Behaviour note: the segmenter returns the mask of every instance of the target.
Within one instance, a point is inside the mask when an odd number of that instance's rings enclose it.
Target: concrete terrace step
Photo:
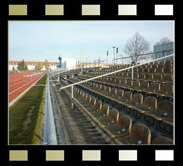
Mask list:
[[[91,137],[91,139],[96,140],[103,140],[105,139],[101,136],[93,136],[95,137]]]
[[[70,99],[66,94],[64,90],[59,92],[58,89],[60,88],[56,86],[53,86],[53,89],[57,100],[58,106],[63,118],[62,120],[64,120],[65,124],[65,131],[66,129],[69,135],[69,142],[71,139],[71,144],[95,144],[94,140],[96,141],[96,139],[95,139],[93,140],[91,136],[98,136],[99,133],[95,129],[87,118],[83,116],[78,108],[79,107],[74,106],[74,110],[71,110],[71,103]],[[99,138],[101,141],[101,136]],[[95,135],[91,135],[91,133],[93,134]],[[89,129],[89,131],[86,130]]]
[[[86,129],[86,131],[91,132],[96,132],[96,131],[95,127],[94,129]],[[98,132],[97,131],[97,133],[98,133]]]
[[[97,133],[99,132],[89,132],[90,135],[96,135],[96,136],[101,134]]]

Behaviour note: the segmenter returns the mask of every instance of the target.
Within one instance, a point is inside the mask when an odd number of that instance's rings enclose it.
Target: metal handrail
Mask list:
[[[55,126],[53,112],[51,99],[50,95],[49,80],[49,73],[47,79],[46,93],[45,98],[46,96],[45,107],[45,117],[44,134],[44,144],[56,145],[57,144],[57,140]]]
[[[70,69],[60,70],[55,70],[50,72],[50,74],[59,74],[69,71],[74,70],[79,68],[72,68],[74,69]]]
[[[163,53],[167,51],[173,51],[173,49],[169,49],[171,50],[166,50],[155,52],[150,53],[152,52],[149,53],[145,53],[140,55],[135,55],[137,56],[135,57],[143,56],[149,55],[153,55],[157,53]],[[111,60],[125,59],[130,58],[135,56],[125,56],[127,57],[117,58]]]
[[[119,58],[111,59],[114,60],[125,59],[129,58],[143,56],[156,54],[154,53],[147,53],[143,54],[134,56],[128,56]],[[162,52],[162,51],[161,50],[161,52]]]
[[[129,67],[128,67],[124,69],[122,69],[108,73],[98,76],[91,78],[78,82],[76,82],[76,83],[61,87],[59,90],[59,91],[66,88],[71,87],[75,85],[76,85],[89,81],[99,78],[113,74],[120,72],[125,70],[132,69],[132,73],[133,72],[133,68],[135,67],[142,66],[142,65],[157,61],[159,60],[166,59],[166,58],[174,56],[174,54],[172,54],[167,56],[159,58],[158,58],[154,60],[143,63]],[[133,73],[132,75],[132,80],[133,78]]]

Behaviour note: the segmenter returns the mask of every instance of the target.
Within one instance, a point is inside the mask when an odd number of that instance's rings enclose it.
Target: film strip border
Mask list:
[[[42,14],[42,16],[67,16],[67,9],[65,9],[65,5],[63,4],[45,4],[41,7],[45,10],[41,12]],[[117,8],[115,9],[117,14],[117,16],[138,16],[138,9],[139,5],[135,4],[118,4]],[[101,11],[102,5],[98,4],[89,4],[91,5],[85,4],[81,4],[80,9],[81,16],[99,16],[101,15]],[[173,16],[174,14],[174,5],[172,4],[154,4],[154,16]],[[9,4],[9,16],[28,16],[29,14],[29,5],[25,4]],[[110,9],[108,9],[109,11],[110,13]]]
[[[71,160],[75,160],[76,156],[71,156],[71,153],[68,152],[64,150],[45,150],[42,158],[44,161],[67,161],[67,159]],[[106,158],[106,156],[101,154],[105,151],[101,150],[82,150],[80,154],[79,161],[81,158],[81,161],[103,161],[103,158]],[[32,155],[31,150],[9,150],[9,161],[29,161],[35,157],[30,156]],[[118,157],[117,161],[138,161],[142,159],[140,158],[139,160],[139,151],[137,150],[117,150],[119,151],[115,151],[119,154],[115,157]],[[153,158],[151,158],[152,162],[155,161],[175,161],[174,156],[174,150],[153,150],[154,156],[150,156]],[[39,156],[41,156],[42,155],[40,153]],[[41,161],[41,157],[39,158]]]
[[[104,150],[80,150],[76,148],[78,150],[73,154],[78,153],[78,156],[71,156],[70,151],[66,150],[40,150],[36,149],[43,154],[39,154],[42,156],[40,160],[43,162],[46,161],[58,161],[62,162],[70,160],[93,161],[97,161],[101,162],[105,159],[106,160],[105,154],[107,153],[106,147]],[[39,16],[62,16],[58,18],[62,18],[64,16],[68,16],[70,11],[69,9],[69,5],[65,4],[39,4],[40,11]],[[110,11],[113,10],[115,14],[121,18],[123,18],[119,16],[140,16],[139,10],[142,10],[142,5],[136,4],[117,4],[111,9],[104,9],[106,14],[106,10]],[[8,4],[8,12],[9,18],[12,16],[23,16],[27,17],[28,16],[33,15],[34,5],[28,4]],[[99,16],[103,15],[104,8],[104,4],[81,4],[76,14],[78,16],[95,16]],[[34,160],[35,156],[33,148],[30,150],[8,150],[8,158],[7,158],[10,162],[17,161],[21,162],[22,161],[28,162]],[[143,159],[144,156],[141,154],[142,150],[116,150],[114,155],[117,161],[132,161],[137,162]],[[150,11],[152,16],[174,16],[174,4],[151,4],[151,10],[147,13],[143,13],[149,15]],[[154,150],[150,148],[151,153],[150,156],[151,161],[176,161],[176,155],[177,151],[171,150]],[[37,13],[35,12],[34,17]],[[79,158],[75,158],[79,156]]]

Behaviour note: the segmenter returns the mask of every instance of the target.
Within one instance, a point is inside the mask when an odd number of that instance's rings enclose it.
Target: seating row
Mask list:
[[[158,62],[152,62],[148,64],[138,66],[135,68],[167,68],[171,67],[172,69],[173,65],[173,61],[162,61]],[[104,71],[107,70],[111,71],[109,70],[120,69],[126,68],[131,66],[133,65],[127,64],[129,65],[125,64],[127,65],[120,65],[112,66],[106,69],[104,68],[100,69],[102,68],[95,70],[94,68],[93,71],[97,71],[102,70]]]
[[[134,73],[133,76],[133,80],[146,81],[152,82],[169,83],[173,84],[173,74],[147,74],[141,73],[143,74]],[[115,82],[115,79],[132,79],[132,77],[131,73],[123,73],[122,76],[120,72],[119,74],[114,76],[115,75],[104,76],[100,78],[97,79],[100,80],[106,80],[106,81],[110,79],[111,77]],[[81,75],[78,77],[88,78],[92,78],[96,76],[99,76],[97,75],[93,75],[89,74],[91,75]],[[104,74],[106,73],[101,73]]]
[[[173,102],[165,100],[162,101],[158,103],[156,98],[151,96],[147,96],[143,101],[143,95],[139,93],[135,93],[133,96],[131,91],[118,90],[115,88],[108,87],[100,85],[93,83],[87,83],[86,81],[85,85],[88,92],[88,90],[90,91],[96,93],[94,94],[99,94],[99,96],[104,96],[104,98],[101,97],[101,101],[111,105],[113,108],[117,108],[120,114],[128,114],[133,118],[134,118],[139,121],[153,127],[155,129],[172,136],[173,132]],[[94,86],[94,90],[89,88],[93,88]]]
[[[134,73],[133,78],[133,80],[138,80],[142,82],[143,81],[147,81],[151,83],[151,82],[155,82],[163,84],[165,83],[169,83],[173,84],[173,76],[172,74],[168,74],[164,75],[160,74],[152,75],[154,74],[140,74],[140,75],[136,73]],[[121,80],[124,79],[126,80],[131,79],[131,73],[127,74],[129,75],[123,76],[114,76],[116,77],[112,76],[106,76],[96,79],[98,80],[102,80],[106,81],[115,82],[119,80],[120,78]]]
[[[132,81],[131,79],[126,80],[126,79],[117,79],[106,77],[108,78],[105,78],[101,81],[94,80],[92,81],[86,82],[86,84],[90,84],[95,85],[94,88],[97,87],[99,88],[97,89],[103,89],[105,90],[107,86],[112,87],[110,88],[123,89],[124,91],[128,90],[129,91],[141,93],[145,97],[150,95],[151,96],[156,96],[154,97],[158,98],[158,102],[162,100],[163,99],[173,100],[173,86],[171,83],[165,82],[164,84],[160,84],[163,82],[157,82],[155,81],[150,83],[149,81],[136,80]],[[75,80],[74,78],[71,80]],[[100,78],[99,80],[101,80]]]
[[[149,74],[147,73],[160,74],[173,74],[173,68],[135,68],[132,70],[136,73],[142,73]],[[97,71],[87,72],[87,74],[101,75],[104,74],[115,71],[117,70],[113,69],[109,70],[105,69],[106,70],[101,70]],[[130,72],[131,74],[131,69],[129,69],[119,72],[121,75],[125,73],[126,72]]]
[[[75,99],[80,108],[82,108],[83,112],[88,119],[90,120],[93,125],[93,126],[97,128],[99,132],[104,133],[103,135],[108,141],[111,141],[116,144],[151,144],[151,130],[145,125],[138,123],[140,124],[135,124],[132,129],[132,119],[127,115],[121,115],[120,117],[118,110],[114,109],[114,108],[110,110],[110,109],[109,105],[105,104],[102,105],[102,102],[97,100],[91,96],[89,96],[84,92],[78,89],[79,88],[74,88],[75,94]],[[152,144],[173,144],[173,141],[167,138],[162,136],[157,136],[152,142]],[[106,135],[109,137],[105,137]]]

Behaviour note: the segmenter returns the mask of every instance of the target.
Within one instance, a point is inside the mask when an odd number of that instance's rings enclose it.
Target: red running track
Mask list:
[[[24,73],[22,74],[23,73],[19,74],[9,75],[9,103],[19,96],[22,93],[28,88],[32,85],[39,79],[43,76],[44,76],[44,72],[42,75],[37,74],[37,75],[34,73]],[[30,76],[31,75],[33,76]]]

